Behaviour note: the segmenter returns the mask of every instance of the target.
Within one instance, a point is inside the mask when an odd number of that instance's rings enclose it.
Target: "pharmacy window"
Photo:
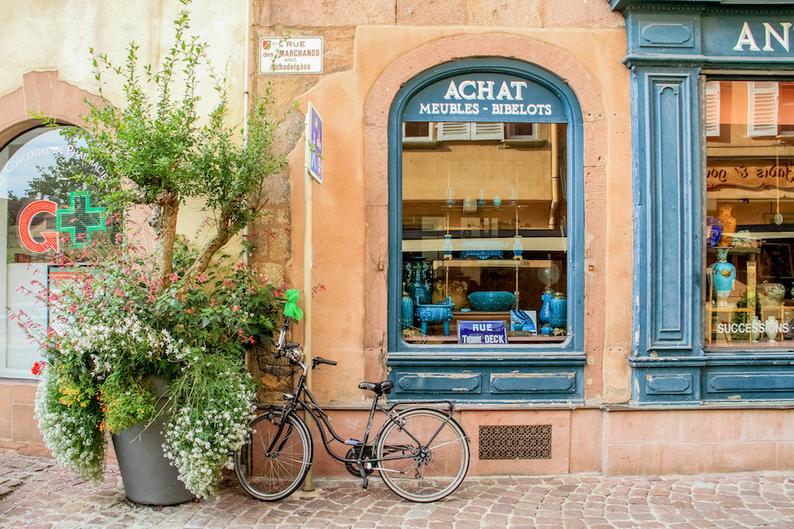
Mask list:
[[[83,162],[62,132],[63,128],[38,127],[19,135],[0,150],[0,217],[5,224],[0,231],[0,257],[3,261],[0,270],[0,377],[31,378],[31,365],[40,358],[40,343],[31,339],[18,323],[20,317],[39,328],[39,338],[44,338],[49,320],[45,291],[58,288],[58,283],[71,277],[73,270],[55,266],[54,259],[59,251],[82,246],[90,242],[90,236],[108,230],[105,220],[98,212],[95,194],[76,189],[68,175],[77,172],[95,171],[90,165]]]
[[[705,345],[708,350],[743,349],[763,351],[794,346],[794,82],[775,80],[743,80],[709,79],[705,82],[705,126],[707,165],[705,179],[706,210],[704,244],[706,263],[703,280]]]
[[[532,80],[500,74],[473,73],[444,78],[423,89],[408,102],[399,122],[399,174],[395,174],[392,198],[399,199],[398,215],[392,215],[392,238],[397,242],[394,279],[399,282],[391,323],[403,348],[445,346],[453,349],[502,350],[565,346],[574,333],[571,300],[582,284],[572,274],[571,242],[581,234],[581,215],[571,215],[571,137],[567,107],[554,92]]]

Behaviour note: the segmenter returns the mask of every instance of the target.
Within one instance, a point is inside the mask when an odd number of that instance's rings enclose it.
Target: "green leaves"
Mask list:
[[[215,231],[189,268],[187,275],[194,276],[206,270],[215,253],[259,215],[266,198],[262,191],[262,181],[284,167],[285,159],[274,152],[273,145],[277,123],[266,111],[268,98],[254,105],[248,120],[247,143],[234,125],[228,123],[229,105],[225,80],[207,59],[207,44],[190,34],[190,13],[184,8],[174,21],[172,42],[159,64],[140,64],[141,48],[134,42],[127,46],[124,61],[118,65],[104,53],[91,49],[91,59],[100,100],[89,100],[84,129],[70,131],[72,145],[88,161],[104,168],[100,174],[69,175],[70,181],[101,193],[103,205],[111,212],[123,212],[137,204],[150,205],[162,213],[161,222],[155,224],[159,246],[159,274],[166,288],[169,281],[179,205],[192,198],[202,197],[215,225]],[[204,117],[198,112],[199,94],[214,94],[218,99],[211,112]],[[122,85],[122,101],[110,101],[110,86]],[[191,1],[181,0],[186,8]]]

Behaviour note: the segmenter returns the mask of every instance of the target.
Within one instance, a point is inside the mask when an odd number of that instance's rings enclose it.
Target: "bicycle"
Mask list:
[[[453,418],[454,404],[450,401],[412,401],[383,406],[378,402],[393,389],[392,381],[360,383],[358,388],[375,393],[362,439],[343,439],[332,427],[330,419],[306,386],[307,367],[304,363],[304,354],[299,344],[285,341],[291,318],[286,315],[276,345],[276,357],[286,357],[289,363],[301,369],[295,393],[284,393],[284,406],[262,406],[259,413],[251,422],[251,438],[235,455],[235,471],[244,490],[254,498],[267,501],[276,501],[287,497],[300,487],[311,467],[313,456],[313,443],[308,426],[297,412],[302,411],[316,423],[324,448],[333,459],[342,463],[351,474],[361,478],[363,488],[367,489],[369,476],[377,471],[389,489],[406,500],[417,502],[431,502],[439,500],[454,492],[465,478],[469,464],[468,438],[459,423]],[[386,415],[385,422],[370,443],[370,436],[376,411]],[[311,369],[321,365],[335,366],[338,362],[314,356]],[[330,448],[333,441],[350,447],[343,458]]]

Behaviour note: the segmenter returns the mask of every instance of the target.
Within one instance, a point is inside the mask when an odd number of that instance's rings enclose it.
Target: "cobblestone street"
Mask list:
[[[664,529],[746,528],[791,529],[794,525],[794,474],[776,472],[657,477],[606,477],[591,475],[481,479],[467,479],[457,493],[445,501],[432,504],[409,504],[392,495],[376,478],[367,492],[361,489],[355,480],[319,480],[316,492],[299,492],[281,503],[269,504],[252,500],[229,478],[219,496],[210,500],[163,508],[140,507],[125,501],[117,468],[109,467],[105,482],[98,485],[84,482],[52,465],[50,460],[0,452],[0,520],[3,528],[194,528],[391,528],[470,529],[481,528],[588,529],[633,528]]]

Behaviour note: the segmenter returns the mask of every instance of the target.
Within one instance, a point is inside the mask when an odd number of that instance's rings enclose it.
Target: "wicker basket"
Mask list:
[[[297,366],[291,365],[285,357],[276,358],[273,347],[257,346],[252,350],[259,373],[259,379],[261,383],[261,391],[263,396],[274,397],[274,400],[280,400],[281,394],[286,392],[289,393],[293,392],[295,388],[295,376],[298,370]]]

